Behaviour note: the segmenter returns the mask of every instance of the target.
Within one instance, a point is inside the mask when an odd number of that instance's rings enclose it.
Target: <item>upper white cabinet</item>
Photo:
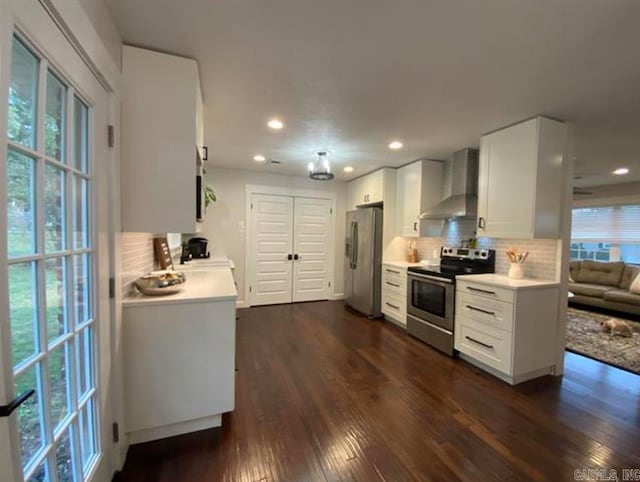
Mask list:
[[[542,117],[532,119],[481,137],[478,209],[478,236],[502,238],[561,238],[562,205],[564,200],[563,183],[563,159],[566,140],[566,127],[564,123]]]
[[[143,49],[125,46],[123,50],[123,94],[122,111],[123,127],[122,132],[123,160],[122,165],[123,231],[160,233],[165,232],[196,232],[196,175],[202,170],[197,161],[197,152],[201,158],[203,151],[203,104],[197,63],[193,60]]]
[[[363,206],[380,203],[384,201],[384,182],[385,172],[390,170],[385,168],[374,172],[349,182],[347,185],[348,210],[356,209],[357,206]]]
[[[397,170],[396,206],[397,210],[396,218],[398,223],[397,230],[399,236],[421,236],[421,221],[418,216],[429,209],[440,201],[442,196],[442,186],[444,163],[437,161],[421,160],[402,167]]]

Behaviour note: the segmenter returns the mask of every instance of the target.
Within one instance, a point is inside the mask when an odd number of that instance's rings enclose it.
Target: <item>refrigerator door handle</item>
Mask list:
[[[357,222],[354,222],[353,225],[352,249],[352,253],[353,265],[352,269],[357,269],[358,259],[358,246],[359,242],[358,237],[358,226]]]

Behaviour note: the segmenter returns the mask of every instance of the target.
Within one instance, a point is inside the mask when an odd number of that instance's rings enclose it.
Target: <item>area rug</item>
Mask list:
[[[640,322],[624,319],[631,327],[634,333],[632,337],[624,337],[603,332],[599,322],[613,317],[603,314],[590,312],[573,308],[568,308],[567,342],[566,349],[630,371],[640,375]]]

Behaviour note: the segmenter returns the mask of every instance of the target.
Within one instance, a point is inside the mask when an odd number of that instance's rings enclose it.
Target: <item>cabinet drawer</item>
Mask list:
[[[458,281],[457,286],[457,293],[459,294],[466,293],[489,299],[497,300],[509,303],[514,303],[514,291],[507,289],[493,286],[481,283],[469,282],[471,281]]]
[[[502,301],[494,300],[475,295],[471,295],[464,293],[460,293],[456,298],[456,315],[487,324],[503,330],[511,332],[513,329],[513,304],[507,303]]]
[[[507,375],[511,375],[512,344],[511,337],[511,333],[462,317],[456,319],[456,325],[455,348],[459,351]]]
[[[383,277],[382,290],[395,295],[402,298],[406,298],[407,290],[406,283],[406,279],[390,279]]]
[[[383,290],[382,293],[382,301],[381,312],[387,316],[392,318],[403,325],[406,325],[406,299]]]
[[[382,265],[382,275],[383,287],[386,281],[390,281],[397,284],[406,284],[407,270],[403,268],[401,268],[391,265]]]

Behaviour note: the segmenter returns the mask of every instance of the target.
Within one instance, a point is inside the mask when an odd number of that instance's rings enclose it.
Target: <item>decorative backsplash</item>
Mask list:
[[[527,261],[524,265],[524,272],[527,277],[551,280],[556,280],[556,267],[558,244],[558,240],[536,239],[508,239],[478,238],[478,247],[496,250],[496,273],[507,275],[509,268],[509,262],[505,252],[510,248],[516,248],[520,251],[529,251],[530,253]],[[460,246],[461,242],[474,236],[475,221],[452,221],[446,223],[443,230],[443,237],[428,237],[418,238],[416,245],[420,259],[433,259],[439,256],[439,250],[441,246]]]
[[[127,232],[122,234],[121,242],[122,264],[121,271],[122,275],[121,282],[121,290],[124,297],[130,292],[133,282],[139,277],[153,270],[154,266],[153,240],[154,235],[150,233],[131,233]]]

